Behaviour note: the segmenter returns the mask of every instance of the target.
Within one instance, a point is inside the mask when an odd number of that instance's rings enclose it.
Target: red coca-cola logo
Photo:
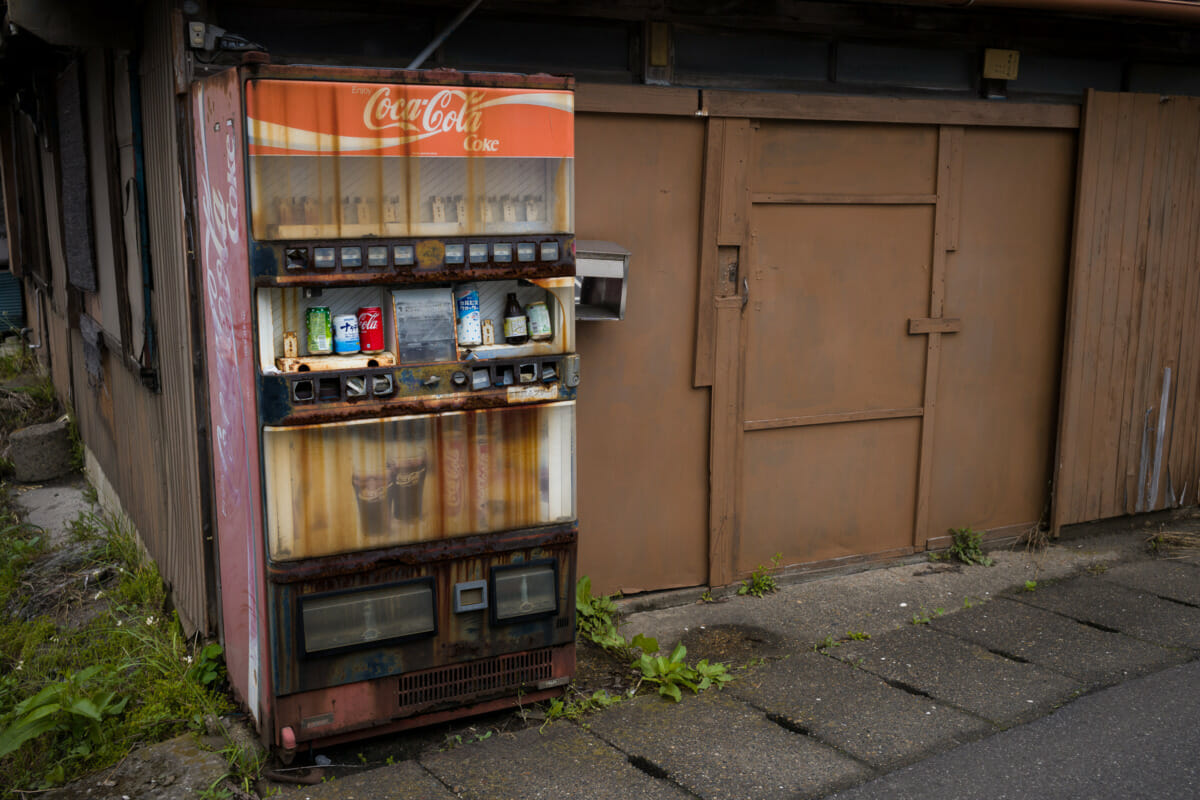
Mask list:
[[[476,133],[482,122],[482,114],[475,106],[484,96],[480,93],[471,93],[461,90],[440,90],[432,98],[414,97],[393,98],[391,85],[376,89],[363,108],[363,121],[366,127],[373,130],[385,130],[389,128],[400,128],[410,131],[420,131],[428,134],[452,131],[463,133]]]
[[[359,309],[358,316],[359,331],[372,331],[380,329],[381,325],[381,308],[369,308]]]

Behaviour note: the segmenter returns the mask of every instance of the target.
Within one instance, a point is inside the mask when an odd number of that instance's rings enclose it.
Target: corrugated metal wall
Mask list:
[[[192,298],[184,238],[183,200],[177,138],[172,15],[167,3],[150,3],[147,8],[144,33],[145,47],[140,64],[150,238],[154,285],[153,314],[157,325],[161,394],[152,393],[141,385],[138,375],[110,354],[105,358],[103,387],[90,389],[81,365],[74,368],[76,403],[85,438],[169,585],[186,631],[207,630],[216,623],[209,616],[202,529],[191,331]]]
[[[1086,100],[1068,314],[1054,518],[1055,526],[1196,502],[1200,465],[1200,348],[1194,346],[1200,329],[1200,252],[1196,217],[1200,203],[1200,99],[1090,92]]]

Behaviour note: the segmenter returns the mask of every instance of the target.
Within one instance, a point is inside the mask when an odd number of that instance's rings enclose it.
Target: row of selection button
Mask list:
[[[285,247],[286,265],[289,270],[302,270],[312,268],[320,270],[347,269],[360,269],[365,265],[370,268],[409,267],[416,265],[415,245],[410,244],[368,245],[319,246],[311,249],[311,259],[309,247]],[[445,245],[443,261],[447,265],[484,264],[490,263],[507,264],[515,260],[519,263],[556,262],[560,259],[560,246],[558,241],[540,242],[450,243]]]

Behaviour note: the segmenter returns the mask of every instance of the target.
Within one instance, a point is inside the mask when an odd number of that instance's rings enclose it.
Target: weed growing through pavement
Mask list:
[[[1033,580],[1026,580],[1023,587],[1023,591],[1029,592],[1033,592],[1037,590],[1038,586],[1037,581]]]
[[[916,625],[920,625],[929,624],[933,618],[939,617],[945,615],[945,609],[941,607],[934,608],[931,612],[922,606],[920,611],[912,615],[911,624]]]
[[[761,564],[752,572],[751,577],[743,582],[738,591],[738,595],[749,595],[761,598],[766,594],[775,592],[778,588],[776,580],[768,571],[772,568],[777,568],[782,560],[782,553],[776,553],[771,560],[771,568]]]
[[[994,562],[992,558],[983,553],[981,546],[983,533],[975,530],[968,526],[950,529],[953,540],[948,552],[951,557],[967,565],[993,566]]]
[[[576,584],[577,636],[598,645],[619,660],[627,661],[638,676],[637,682],[629,694],[633,696],[643,684],[657,686],[659,694],[678,702],[682,696],[681,687],[697,693],[714,686],[719,687],[733,679],[725,663],[710,663],[705,658],[692,665],[686,661],[686,648],[680,641],[668,656],[659,654],[659,644],[654,638],[638,634],[628,641],[618,632],[616,618],[617,611],[613,596],[596,596],[592,594],[590,577],[582,576]],[[561,718],[575,719],[590,711],[606,707],[621,699],[602,691],[588,696],[580,694],[573,700],[558,699],[550,701],[546,708],[546,722]]]

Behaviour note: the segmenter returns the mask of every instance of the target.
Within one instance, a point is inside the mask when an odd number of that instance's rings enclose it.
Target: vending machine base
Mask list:
[[[532,704],[561,696],[575,669],[575,645],[571,644],[469,662],[396,677],[368,681],[280,698],[277,705],[279,730],[276,739],[283,750],[327,746]],[[380,709],[392,707],[395,717],[387,722],[380,722]]]

